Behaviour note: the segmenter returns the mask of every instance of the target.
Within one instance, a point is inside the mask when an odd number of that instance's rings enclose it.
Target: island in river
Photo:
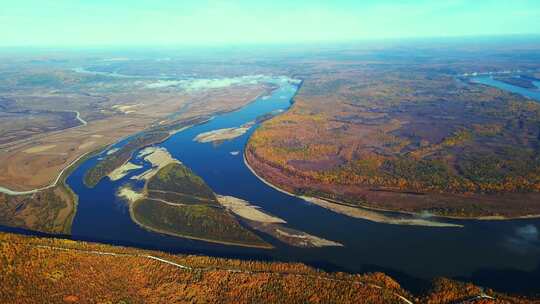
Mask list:
[[[145,180],[143,188],[139,192],[133,189],[127,184],[119,188],[117,195],[128,200],[130,215],[133,221],[142,227],[151,231],[180,237],[230,245],[269,249],[273,247],[243,225],[268,234],[292,246],[307,247],[341,246],[341,244],[323,239],[285,226],[286,221],[261,211],[244,200],[228,196],[217,196],[205,182],[191,170],[174,158],[163,148],[149,147],[141,151],[138,156],[152,163],[153,167],[131,179]]]
[[[224,208],[220,205],[215,195],[202,179],[180,163],[171,163],[162,168],[146,182],[144,197],[130,203],[130,213],[134,221],[143,227],[158,232],[183,237],[225,244],[265,248],[272,248],[255,234],[245,228]]]

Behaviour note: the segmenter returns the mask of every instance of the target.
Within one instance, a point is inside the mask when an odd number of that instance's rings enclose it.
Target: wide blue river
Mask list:
[[[114,183],[105,178],[93,189],[86,188],[82,182],[83,175],[102,155],[94,157],[85,162],[70,175],[67,182],[80,197],[78,211],[73,224],[73,238],[163,250],[173,252],[211,255],[216,256],[303,262],[328,270],[354,272],[382,271],[398,279],[405,287],[414,289],[430,278],[443,276],[473,281],[478,284],[506,291],[531,291],[540,289],[540,242],[539,238],[540,220],[536,219],[501,221],[452,221],[465,226],[461,228],[444,228],[382,224],[341,215],[280,192],[266,185],[250,172],[243,162],[242,153],[248,139],[257,126],[252,127],[245,135],[218,145],[194,142],[193,137],[203,132],[230,127],[237,127],[263,114],[287,109],[297,89],[296,85],[282,79],[275,81],[280,87],[269,96],[259,98],[243,108],[234,112],[223,114],[205,123],[176,134],[160,145],[202,177],[216,193],[238,197],[249,201],[265,210],[286,220],[289,226],[317,236],[342,243],[345,247],[299,248],[286,245],[264,234],[259,234],[276,248],[269,250],[220,245],[168,236],[144,230],[131,221],[126,203],[115,195],[119,186],[134,182],[129,178],[147,169],[149,165],[136,157],[133,162],[145,166]],[[518,93],[523,94],[522,89],[506,84],[478,81],[510,91],[519,89]],[[537,92],[528,89],[527,97],[540,99]]]

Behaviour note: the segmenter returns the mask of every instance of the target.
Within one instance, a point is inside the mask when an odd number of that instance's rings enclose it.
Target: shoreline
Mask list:
[[[447,216],[433,214],[429,217],[434,218],[446,219],[457,220],[468,220],[491,221],[518,220],[523,219],[536,219],[540,218],[540,214],[536,214],[526,215],[514,217],[508,217],[500,215],[495,215],[489,216],[489,215],[474,217]],[[398,213],[400,214],[414,216],[422,216],[422,213],[415,212],[411,211],[403,211],[372,207],[363,205],[356,207],[350,205],[346,203],[342,203],[326,198],[315,198],[329,201],[329,202],[345,206],[349,206],[353,208],[361,208],[367,210],[378,212]]]
[[[73,207],[69,215],[64,227],[64,232],[70,234],[71,234],[72,225],[76,215],[78,209],[79,197],[77,193],[67,184],[67,179],[72,172],[77,169],[77,167],[89,158],[94,157],[92,156],[99,154],[105,147],[101,147],[93,151],[90,151],[80,159],[71,166],[69,167],[67,171],[60,175],[62,182],[60,186],[64,188],[71,196],[72,200],[71,202]]]
[[[373,218],[369,216],[357,216],[360,218],[371,221],[388,224],[403,225],[415,225],[413,224],[404,222],[400,223],[395,222],[396,219],[392,219],[381,213],[395,213],[403,215],[419,217],[416,219],[410,219],[410,221],[419,220],[420,219],[434,223],[446,224],[444,223],[431,221],[427,218],[423,218],[421,213],[395,210],[390,210],[365,206],[354,207],[344,203],[342,204],[323,198],[304,196],[297,195],[280,188],[258,175],[248,162],[246,157],[247,149],[244,147],[243,157],[244,163],[254,176],[267,185],[280,192],[303,200],[334,212],[342,214],[351,217],[355,217],[350,215],[341,213],[311,201],[314,200],[320,200],[333,205],[346,207],[363,211],[378,213],[378,215],[387,218],[387,220]],[[444,219],[464,221],[470,220],[485,221],[501,221],[527,219],[536,219],[540,218],[540,214],[533,214],[516,217],[494,216],[465,217],[433,215],[429,218],[435,219]],[[448,227],[463,227],[463,225],[448,223]],[[423,224],[419,226],[431,226]],[[436,227],[441,225],[432,225]]]

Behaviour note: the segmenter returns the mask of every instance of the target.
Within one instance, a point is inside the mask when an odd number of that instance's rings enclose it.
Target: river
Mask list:
[[[220,245],[168,236],[144,230],[131,221],[126,203],[115,195],[118,188],[126,183],[141,186],[129,178],[147,169],[150,165],[137,157],[131,161],[144,167],[115,182],[105,178],[95,188],[89,189],[82,184],[83,174],[99,160],[107,151],[84,162],[68,177],[67,182],[79,197],[78,209],[73,225],[73,238],[162,250],[177,253],[188,253],[227,257],[288,261],[299,261],[331,271],[363,272],[382,271],[396,278],[404,287],[414,290],[431,278],[442,276],[472,281],[480,285],[511,292],[522,292],[539,291],[540,265],[539,219],[531,219],[499,221],[455,220],[447,221],[460,224],[463,228],[388,225],[344,216],[273,189],[254,176],[243,162],[242,153],[248,139],[257,126],[253,127],[244,135],[218,145],[194,142],[194,137],[203,132],[230,127],[237,127],[263,114],[287,109],[298,87],[284,78],[276,78],[274,83],[280,86],[269,96],[261,97],[239,110],[221,115],[205,123],[177,133],[158,146],[164,147],[174,156],[203,178],[216,193],[242,198],[287,221],[289,227],[304,231],[317,236],[342,243],[345,247],[297,248],[286,245],[264,234],[259,234],[276,248],[270,250]],[[508,84],[482,82],[508,90]],[[121,141],[109,149],[121,146],[126,141]]]
[[[510,92],[521,95],[533,100],[540,102],[540,81],[531,81],[536,87],[538,89],[528,89],[506,83],[495,79],[491,76],[480,76],[472,78],[473,82],[482,84],[494,87]]]

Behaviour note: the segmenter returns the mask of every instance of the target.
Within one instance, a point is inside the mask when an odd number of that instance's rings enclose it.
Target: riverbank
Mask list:
[[[344,204],[339,204],[328,201],[321,198],[304,196],[297,195],[280,188],[258,175],[248,162],[246,156],[246,151],[243,154],[244,163],[249,170],[261,181],[274,189],[285,194],[299,198],[305,201],[344,215],[356,218],[363,219],[379,223],[398,225],[427,226],[430,227],[452,227],[456,228],[463,227],[462,225],[449,223],[444,223],[422,219],[402,219],[390,217],[382,213],[385,212],[391,212],[389,211],[378,212],[378,210],[373,210],[365,209],[362,207],[351,207]],[[419,214],[401,213],[401,214],[409,216],[416,216],[420,217],[423,215]],[[400,212],[391,211],[399,214]]]
[[[244,149],[243,157],[246,167],[260,180],[272,188],[288,195],[290,195],[331,210],[335,212],[347,215],[353,217],[360,218],[376,222],[389,224],[404,225],[430,226],[439,227],[464,227],[459,224],[443,223],[429,220],[426,218],[445,220],[468,220],[491,221],[519,220],[520,219],[536,219],[540,218],[540,214],[535,214],[516,216],[511,217],[502,215],[490,216],[467,217],[446,215],[430,214],[372,207],[363,205],[353,206],[344,202],[323,198],[297,195],[283,189],[278,186],[273,184],[259,175],[249,163],[246,157],[247,149]],[[412,217],[418,217],[415,219],[397,219],[384,214],[389,213]]]

